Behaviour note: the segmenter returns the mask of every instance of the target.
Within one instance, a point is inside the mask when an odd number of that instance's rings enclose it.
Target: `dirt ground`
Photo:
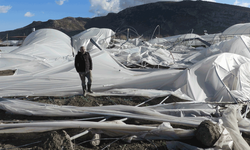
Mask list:
[[[0,76],[4,76],[13,75],[15,72],[15,70],[2,70],[4,71],[0,71]]]
[[[0,150],[5,150],[9,149],[18,150],[73,150],[102,150],[100,149],[112,150],[167,150],[166,140],[138,141],[133,141],[129,143],[119,138],[111,138],[106,135],[101,135],[101,140],[100,145],[94,146],[90,144],[93,134],[90,132],[86,135],[71,141],[69,138],[86,130],[87,129],[81,129],[68,129],[38,133],[16,134],[0,134]],[[76,96],[62,97],[14,97],[23,100],[28,100],[36,102],[54,104],[59,105],[84,106],[93,106],[116,105],[120,104],[123,105],[128,105],[135,106],[149,99],[148,97],[143,97],[129,96],[125,97],[111,96],[105,96],[95,97],[88,95],[84,97],[80,95],[74,95]],[[17,122],[37,121],[50,120],[62,120],[81,119],[83,118],[56,117],[42,117],[26,116],[9,114],[2,110],[0,110],[0,123]],[[135,119],[129,119],[124,123],[137,125],[144,124],[160,124],[156,122]],[[152,100],[146,103],[142,106],[154,105],[159,103],[166,97],[159,97]],[[203,147],[195,138],[192,139],[181,142],[184,142],[196,146]],[[171,96],[164,102],[167,103],[185,101],[180,99],[173,96]],[[0,71],[0,75],[10,75],[14,73],[11,69],[6,71]],[[244,139],[250,144],[250,135],[243,134]],[[178,127],[188,129],[188,127],[171,125],[174,127]],[[109,118],[113,120],[118,118]],[[13,96],[8,98],[14,98]]]

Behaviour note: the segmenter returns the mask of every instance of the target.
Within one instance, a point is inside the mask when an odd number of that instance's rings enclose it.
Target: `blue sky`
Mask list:
[[[3,31],[12,30],[23,27],[35,21],[46,21],[50,19],[56,20],[61,19],[67,17],[82,17],[84,18],[104,15],[110,12],[118,12],[123,9],[135,5],[139,5],[145,3],[159,1],[169,1],[167,0],[0,0],[0,32]],[[227,4],[244,6],[250,8],[250,0],[206,0],[208,1]],[[172,0],[175,1],[180,1],[178,0]]]

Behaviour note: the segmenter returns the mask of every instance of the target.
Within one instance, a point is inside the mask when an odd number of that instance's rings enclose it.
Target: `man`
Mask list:
[[[86,91],[85,78],[89,79],[88,80],[87,87],[88,85],[88,91],[89,93],[93,93],[91,89],[92,79],[92,72],[91,74],[92,66],[92,60],[90,55],[86,50],[84,46],[81,46],[79,51],[75,58],[75,66],[76,70],[79,74],[80,78],[82,82],[82,85],[83,95],[86,96]]]

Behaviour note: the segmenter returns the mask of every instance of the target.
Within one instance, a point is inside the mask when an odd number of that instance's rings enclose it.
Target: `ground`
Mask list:
[[[44,103],[55,104],[60,105],[83,106],[89,106],[112,105],[120,104],[125,105],[130,105],[134,106],[150,98],[147,97],[119,97],[115,96],[111,97],[107,96],[101,97],[95,97],[88,95],[85,97],[78,95],[79,96],[63,97],[28,97],[28,100]],[[24,146],[18,149],[27,149],[31,148],[34,149],[39,149],[39,148],[43,149],[44,144],[46,140],[50,138],[53,131],[51,132],[42,133],[16,134],[8,134],[0,135],[1,143],[1,148],[14,148],[31,143],[31,145]],[[167,149],[165,140],[151,141],[137,141],[130,143],[125,142],[120,140],[109,146],[109,150],[122,149]],[[89,142],[84,142],[85,141],[91,140],[93,135],[90,132],[88,135],[84,136],[73,141],[74,145],[74,149],[101,149],[106,146],[110,143],[116,139],[106,140],[102,140],[100,145],[95,147],[90,144]],[[57,118],[37,117],[17,115],[7,114],[6,115],[5,111],[0,111],[0,117],[2,122],[11,121],[29,121],[40,120],[63,119],[77,119],[75,118]],[[78,134],[84,131],[86,129],[66,129],[64,130],[69,136],[72,136]],[[126,123],[138,124],[145,123],[152,124],[156,124],[156,122],[146,122],[142,120],[137,120],[129,119]],[[165,98],[155,98],[155,99],[143,105],[143,106],[156,104],[162,101]],[[170,97],[168,102],[179,101],[183,101],[174,97]],[[56,135],[60,135],[63,131],[59,130],[60,131],[54,131]],[[18,97],[21,99],[27,100],[27,98]],[[107,139],[110,137],[105,136],[101,137]],[[82,144],[78,144],[83,142],[85,143]]]
[[[29,150],[27,149],[42,150],[44,149],[49,150],[60,150],[64,149],[87,150],[97,150],[101,149],[116,150],[132,150],[136,149],[149,150],[167,150],[166,142],[165,140],[139,141],[133,141],[130,143],[124,141],[118,138],[111,138],[105,135],[102,135],[100,145],[96,146],[93,146],[89,143],[93,136],[92,133],[90,133],[70,142],[69,138],[86,130],[87,129],[63,129],[65,130],[60,130],[41,133],[13,134],[0,134],[0,149],[4,150],[6,149],[10,149]],[[125,97],[111,96],[106,96],[94,97],[90,95],[84,97],[80,95],[74,95],[76,96],[62,97],[16,97],[20,99],[33,101],[43,103],[55,104],[59,105],[84,106],[91,106],[114,105],[119,105],[117,104],[135,106],[149,99],[148,97],[143,97],[129,96]],[[0,110],[0,123],[17,122],[25,121],[58,120],[62,120],[77,119],[79,118],[59,117],[54,118],[50,117],[42,117],[26,116],[9,114],[2,110]],[[156,122],[141,120],[128,119],[126,122],[128,124],[160,124]],[[166,97],[158,97],[146,103],[141,106],[154,105],[159,103]],[[196,139],[194,139],[183,141],[192,145],[202,147]],[[184,101],[180,99],[173,96],[170,96],[165,103]],[[244,139],[250,144],[250,136],[244,133],[243,134]],[[188,128],[189,127],[171,125],[174,127]],[[5,76],[8,73],[14,73],[10,70],[5,72]],[[111,119],[117,119],[116,117]],[[0,73],[1,76],[1,70]]]

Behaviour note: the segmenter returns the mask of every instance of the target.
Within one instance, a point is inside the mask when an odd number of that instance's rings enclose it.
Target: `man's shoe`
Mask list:
[[[83,90],[83,96],[86,97],[86,92],[87,91]]]
[[[86,97],[86,85],[82,84],[82,86],[83,96]]]
[[[88,91],[89,93],[93,93],[93,91],[91,89],[91,84],[88,84]]]

